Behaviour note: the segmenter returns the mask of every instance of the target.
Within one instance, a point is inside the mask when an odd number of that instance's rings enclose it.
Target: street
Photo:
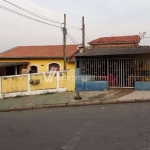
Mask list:
[[[16,112],[0,113],[0,150],[150,150],[150,103],[136,103],[132,104],[111,105],[95,106],[81,107],[59,108],[49,109],[33,110]]]

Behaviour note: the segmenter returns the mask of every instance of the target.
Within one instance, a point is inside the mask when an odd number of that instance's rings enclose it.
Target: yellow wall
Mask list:
[[[67,87],[67,91],[74,91],[75,89],[75,69],[71,69],[66,72],[68,73],[63,73],[61,77],[60,78],[60,86],[59,84],[60,88],[64,88]]]
[[[1,84],[2,90],[2,94],[5,94],[17,92],[24,92],[28,91],[28,80],[27,76],[15,77],[16,76],[12,77],[7,77],[9,78],[2,77],[1,83],[2,85]]]
[[[67,90],[70,91],[75,91],[75,69],[70,69],[67,73]]]
[[[19,71],[21,75],[22,73],[22,69],[26,69],[29,70],[30,68],[30,66],[35,65],[38,67],[38,73],[47,72],[49,71],[49,67],[48,67],[50,63],[58,63],[60,66],[60,70],[64,70],[64,63],[63,59],[1,59],[0,62],[29,62],[29,65],[26,66],[26,65],[21,66]],[[31,89],[32,91],[37,90],[49,89],[49,87],[52,88],[56,88],[55,81],[56,83],[56,79],[53,80],[53,84],[52,82],[50,86],[49,83],[44,83],[43,75],[33,75],[32,74],[31,79],[40,79],[40,83],[41,82],[39,85],[35,85],[31,86]],[[67,89],[67,91],[74,91],[75,89],[75,80],[65,80],[61,81],[60,79],[60,88],[62,87],[66,87]],[[71,76],[69,77],[74,78],[75,76],[75,63],[73,62],[67,62],[67,76]],[[3,70],[4,71],[0,71],[0,76],[2,76],[1,74],[5,71]],[[5,88],[7,86],[7,82],[6,84]]]
[[[30,84],[28,80],[28,75],[16,76],[6,77],[2,77],[1,82],[2,86],[2,94],[14,93],[19,92],[27,92],[28,90],[28,83],[29,83],[30,91],[44,90],[55,89],[57,88],[57,79],[56,75],[47,73],[45,74],[31,74],[30,77],[30,81],[33,80],[33,81],[38,80],[40,81],[40,83],[36,85],[34,85]],[[75,69],[71,69],[64,73],[61,73],[59,83],[59,88],[67,88],[67,91],[74,91],[75,89],[75,76],[74,78]]]
[[[64,63],[63,59],[1,59],[0,62],[29,62],[29,66],[28,64],[27,68],[25,64],[21,69],[29,69],[31,65],[36,65],[38,68],[38,73],[44,72],[48,72],[49,71],[48,68],[49,70],[48,65],[51,63],[58,63],[60,66],[60,70],[64,70]],[[75,69],[75,63],[73,62],[67,62],[67,69]],[[21,70],[20,70],[21,72],[23,71]]]
[[[30,84],[30,87],[31,91],[42,90],[52,89],[56,89],[57,88],[57,84],[56,77],[50,74],[45,74],[45,78],[43,74],[37,75],[32,74],[30,78],[32,79],[30,80],[40,80],[40,83],[38,85],[34,85]]]
[[[64,88],[67,87],[67,73],[61,73],[59,86],[60,88]]]

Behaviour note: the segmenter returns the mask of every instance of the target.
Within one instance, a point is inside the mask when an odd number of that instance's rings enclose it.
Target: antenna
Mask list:
[[[145,38],[145,36],[146,32],[142,32],[144,33],[139,33],[141,39]]]

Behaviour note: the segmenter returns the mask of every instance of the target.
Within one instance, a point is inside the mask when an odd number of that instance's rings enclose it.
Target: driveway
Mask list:
[[[30,106],[49,105],[61,104],[68,103],[74,103],[78,102],[80,101],[78,101],[74,99],[76,96],[76,92],[66,92],[64,93],[57,93],[44,95],[40,95],[25,97],[20,97],[4,99],[0,100],[0,109],[12,108]],[[105,101],[124,100],[129,100],[137,98],[150,98],[150,92],[140,92],[135,91],[132,89],[111,89],[107,91],[92,91],[80,92],[80,97],[81,95],[82,99],[80,102],[86,102],[99,101]]]

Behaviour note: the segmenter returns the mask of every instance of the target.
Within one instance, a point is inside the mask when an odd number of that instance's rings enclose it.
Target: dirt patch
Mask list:
[[[131,89],[112,89],[108,90],[106,93],[98,94],[99,95],[89,97],[90,102],[92,100],[94,100],[107,101],[111,100],[115,100],[119,98],[129,94],[133,92],[135,90]]]
[[[105,99],[105,98],[107,94],[108,93],[104,93],[100,94],[96,96],[89,97],[88,101],[89,99],[90,101],[93,100],[100,100]]]

